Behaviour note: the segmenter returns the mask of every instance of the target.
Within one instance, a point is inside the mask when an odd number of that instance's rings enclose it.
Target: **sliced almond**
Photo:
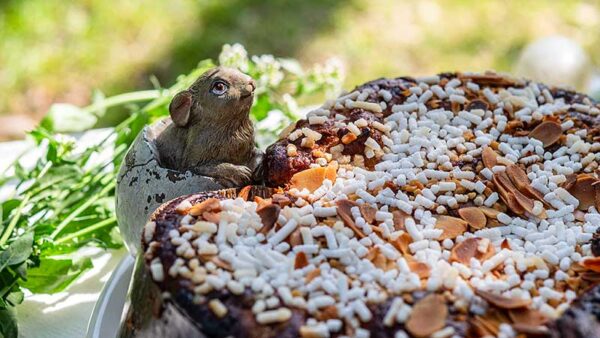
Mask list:
[[[518,333],[523,334],[528,337],[547,337],[550,333],[548,327],[541,325],[531,325],[519,323],[512,324],[514,330]]]
[[[283,207],[288,205],[292,203],[291,202],[290,198],[283,194],[274,194],[271,199],[272,199],[272,203],[279,205]]]
[[[334,305],[329,305],[331,306],[327,306],[320,311],[319,310],[318,316],[318,320],[322,321],[326,321],[330,319],[334,319],[339,317],[337,309],[338,308]]]
[[[566,181],[561,184],[560,186],[566,190],[570,190],[576,182],[577,180],[577,174],[571,174],[566,176]]]
[[[308,266],[309,263],[306,254],[303,252],[301,251],[296,254],[294,265],[294,269],[301,269],[307,266]]]
[[[467,222],[459,218],[443,215],[438,216],[436,221],[435,228],[444,230],[442,234],[437,240],[441,241],[448,238],[453,239],[467,231]]]
[[[475,316],[469,319],[469,326],[477,338],[478,337],[482,337],[495,336],[494,332],[488,328],[488,325],[484,324],[485,323],[481,320],[480,316]]]
[[[306,274],[305,281],[306,284],[310,283],[314,278],[318,277],[321,273],[320,268],[316,268],[316,269],[310,271]]]
[[[429,294],[415,304],[409,317],[406,322],[405,328],[414,336],[419,337],[428,337],[435,332],[441,329],[445,326],[448,313],[447,306],[443,296],[436,294]]]
[[[596,210],[600,211],[600,184],[596,184],[595,186],[594,184],[595,190],[595,204]]]
[[[508,311],[509,316],[513,323],[518,324],[522,324],[532,326],[544,325],[550,319],[544,315],[539,311],[535,309],[525,308],[519,309],[513,309]]]
[[[430,274],[430,269],[428,265],[424,263],[416,261],[407,262],[410,269],[413,273],[415,273],[422,279],[428,278]]]
[[[581,262],[581,264],[585,269],[590,270],[596,272],[600,272],[600,256],[598,257],[589,257],[585,259]]]
[[[300,227],[297,228],[297,229],[293,231],[291,235],[287,238],[289,238],[289,243],[292,248],[296,246],[300,245],[303,243],[302,238],[300,231]]]
[[[480,208],[476,207],[465,207],[467,208],[462,208],[458,210],[458,214],[473,228],[478,230],[483,228],[486,226],[487,220],[486,216]]]
[[[395,210],[393,211],[392,211],[394,227],[394,230],[398,231],[401,230],[405,230],[405,221],[408,216],[407,214],[399,210]]]
[[[203,214],[204,212],[208,211],[219,210],[220,208],[220,200],[215,198],[209,198],[195,205],[189,210],[189,214],[193,216],[199,216]]]
[[[594,206],[596,201],[596,188],[594,185],[598,180],[592,176],[587,174],[581,174],[577,176],[576,181],[568,191],[576,198],[580,201],[578,209],[583,211],[587,211],[590,206]]]
[[[455,245],[454,246],[451,251],[450,260],[451,262],[455,261],[463,264],[469,266],[471,258],[475,257],[477,253],[478,243],[479,242],[477,238],[469,238]]]
[[[359,239],[361,239],[365,237],[364,233],[358,228],[352,216],[351,209],[352,208],[359,205],[356,202],[348,200],[338,200],[336,202],[338,215],[342,220],[346,226],[352,229]]]
[[[260,230],[261,233],[265,234],[270,231],[277,220],[281,209],[278,204],[270,204],[256,210],[257,213],[261,219],[263,226]]]
[[[412,244],[412,239],[410,235],[406,232],[404,232],[394,240],[390,242],[395,248],[404,254],[410,254],[409,245],[411,242]]]
[[[543,143],[544,148],[545,148],[557,142],[562,134],[563,133],[561,125],[559,123],[552,121],[546,121],[541,123],[537,126],[529,133],[529,137],[539,140]]]
[[[506,173],[509,178],[516,188],[520,191],[525,195],[530,198],[536,199],[546,204],[546,203],[542,194],[531,186],[531,182],[527,176],[527,174],[522,168],[515,164],[507,165]]]
[[[387,266],[387,259],[382,253],[378,253],[374,258],[372,261],[373,263],[378,269],[385,270]]]
[[[501,323],[498,319],[494,317],[488,312],[486,315],[482,316],[476,316],[476,317],[482,327],[483,326],[486,330],[486,331],[491,333],[491,336],[495,337],[498,335],[499,331],[499,327]]]
[[[523,215],[526,211],[522,205],[517,200],[515,192],[517,191],[505,172],[498,172],[493,175],[492,180],[496,187],[501,198],[507,205],[509,209],[518,215]],[[531,209],[533,206],[533,202],[531,202]]]
[[[493,208],[482,206],[483,207],[479,207],[479,208],[488,218],[497,219],[497,217],[500,213],[500,211]]]
[[[217,256],[214,256],[211,260],[216,266],[227,271],[233,271],[231,264],[223,260]]]
[[[580,274],[581,281],[582,280],[589,282],[593,284],[597,284],[600,283],[600,273],[595,271],[586,271]]]
[[[299,190],[307,189],[311,192],[313,192],[320,187],[325,179],[328,179],[335,183],[336,175],[335,170],[329,167],[318,167],[304,170],[293,175],[291,179],[291,188],[295,188]]]
[[[507,189],[505,185],[507,182],[503,175],[499,172],[494,174],[492,181],[496,187],[498,193],[508,208],[513,212],[518,215],[522,215],[525,213],[525,209],[518,203],[514,195]]]
[[[359,208],[362,216],[368,224],[374,224],[375,219],[375,215],[377,211],[377,209],[369,204],[367,203],[362,203]]]
[[[209,211],[202,213],[202,218],[207,221],[216,224],[220,222],[220,212],[207,212]]]
[[[477,251],[475,258],[482,262],[490,258],[495,254],[495,250],[493,244],[492,246],[491,244],[487,246],[487,250],[484,252]]]
[[[491,147],[487,146],[483,148],[482,155],[482,159],[483,163],[486,168],[491,169],[497,164],[497,159],[498,155],[497,154]]]
[[[282,130],[278,136],[280,141],[288,137],[292,131],[296,128],[297,121],[295,122],[293,122]]]
[[[510,298],[488,292],[482,290],[476,289],[476,294],[485,300],[489,303],[499,308],[508,310],[522,308],[526,307],[531,304],[531,299],[514,298]]]
[[[253,187],[250,185],[248,185],[241,189],[239,193],[238,192],[238,197],[243,199],[244,201],[248,201],[250,198],[250,193]]]
[[[510,242],[509,242],[508,238],[506,238],[502,241],[501,245],[501,249],[507,249],[511,250]]]

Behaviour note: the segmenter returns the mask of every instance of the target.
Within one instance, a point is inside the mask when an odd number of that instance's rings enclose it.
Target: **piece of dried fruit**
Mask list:
[[[600,273],[600,257],[589,257],[580,262],[582,263],[581,264],[585,269]]]
[[[374,207],[367,203],[364,203],[359,206],[361,213],[362,216],[368,224],[374,224],[375,219],[375,215],[377,211],[378,210]]]
[[[259,231],[264,234],[268,233],[271,229],[277,220],[281,209],[278,204],[270,204],[256,210],[257,213],[261,219],[263,226]]]
[[[452,262],[455,261],[469,266],[471,258],[475,257],[477,253],[478,243],[479,242],[477,238],[468,238],[462,242],[455,245],[454,246],[451,251],[450,261]]]
[[[483,149],[482,154],[482,159],[483,163],[486,168],[491,169],[497,164],[497,159],[498,155],[497,154],[491,147],[487,146]]]
[[[352,216],[351,208],[359,205],[356,202],[348,200],[336,200],[337,212],[338,216],[341,218],[345,225],[353,230],[359,239],[361,239],[365,237],[364,233],[358,228]]]
[[[343,144],[347,144],[351,143],[357,139],[358,137],[354,134],[351,132],[349,132],[343,136],[341,140]]]
[[[462,208],[458,210],[459,215],[473,228],[478,230],[483,228],[486,226],[487,220],[486,216],[480,208],[476,207],[465,207],[467,208]]]
[[[598,180],[592,176],[588,174],[581,174],[578,175],[574,184],[568,190],[573,196],[579,200],[579,204],[578,209],[580,210],[587,211],[590,206],[595,206],[596,200],[596,186],[594,185]]]
[[[448,238],[453,239],[462,234],[467,230],[467,222],[459,218],[443,215],[438,216],[436,221],[435,228],[444,230],[443,231],[442,235],[437,239],[441,241]]]
[[[482,290],[476,289],[476,294],[485,300],[489,303],[502,309],[513,309],[522,308],[526,307],[531,304],[531,299],[515,298],[510,298],[506,297]]]
[[[189,214],[193,216],[199,216],[208,211],[220,210],[220,202],[218,199],[214,198],[209,198],[195,205],[189,210]]]
[[[325,179],[329,179],[330,181],[335,182],[336,176],[336,172],[332,165],[327,167],[320,167],[307,169],[299,172],[293,175],[291,179],[291,188],[295,188],[299,190],[307,189],[311,192],[313,192],[320,187]]]
[[[303,252],[301,251],[296,254],[294,265],[294,269],[301,269],[307,266],[308,266],[309,263],[306,254]]]
[[[545,148],[557,142],[562,134],[562,129],[560,124],[556,122],[552,121],[544,121],[537,126],[529,133],[529,137],[539,140],[543,143],[544,148]]]
[[[443,296],[436,294],[429,294],[415,304],[409,317],[406,322],[405,328],[413,335],[417,337],[427,337],[444,327],[445,325],[448,312],[447,306]]]

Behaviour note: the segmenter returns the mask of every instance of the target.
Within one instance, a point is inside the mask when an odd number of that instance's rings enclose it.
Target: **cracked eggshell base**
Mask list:
[[[167,118],[145,127],[135,140],[128,152],[122,164],[117,178],[116,203],[116,213],[119,225],[120,231],[131,254],[135,255],[140,246],[142,229],[146,221],[155,210],[163,203],[179,196],[203,191],[218,190],[224,188],[212,178],[195,174],[189,171],[183,172],[162,167],[159,162],[158,152],[154,142],[158,136],[172,122]]]

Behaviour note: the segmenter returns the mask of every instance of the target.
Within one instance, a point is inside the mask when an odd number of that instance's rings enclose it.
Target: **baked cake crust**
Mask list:
[[[247,189],[235,200],[213,192],[181,197],[162,206],[145,228],[143,239],[145,266],[160,289],[207,337],[317,337],[496,336],[500,337],[525,336],[588,337],[600,334],[598,234],[600,223],[600,187],[598,172],[600,141],[600,106],[586,95],[495,74],[447,73],[425,78],[378,79],[365,84],[316,110],[284,132],[280,140],[268,148],[264,162],[265,182],[278,190],[258,198]]]

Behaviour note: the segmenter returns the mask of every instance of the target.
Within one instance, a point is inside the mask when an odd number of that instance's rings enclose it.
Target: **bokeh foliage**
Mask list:
[[[596,64],[600,64],[600,7],[599,1],[532,1],[424,0],[420,1],[398,0],[302,0],[188,0],[154,1],[147,0],[117,1],[86,0],[74,1],[48,0],[0,1],[0,107],[0,114],[27,114],[41,118],[52,102],[61,101],[83,105],[90,102],[93,88],[99,88],[108,96],[125,91],[152,87],[148,80],[153,73],[161,83],[172,83],[177,75],[189,71],[202,59],[215,57],[224,43],[241,42],[251,54],[272,54],[284,57],[294,57],[307,64],[323,60],[330,56],[338,56],[344,61],[348,73],[346,87],[383,75],[424,74],[455,69],[511,71],[522,46],[539,37],[560,34],[573,38],[583,46]]]

